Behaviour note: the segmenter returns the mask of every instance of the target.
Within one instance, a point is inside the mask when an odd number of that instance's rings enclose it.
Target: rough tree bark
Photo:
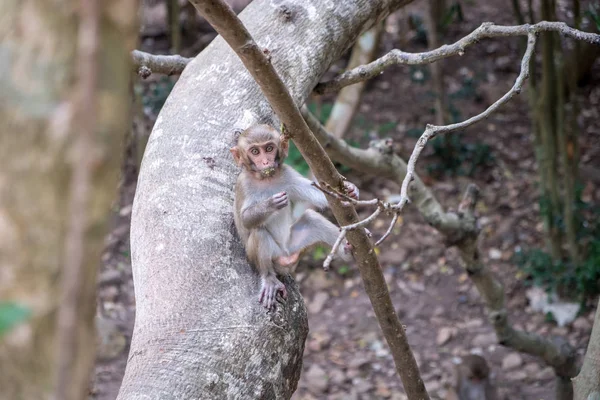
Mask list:
[[[285,306],[268,315],[257,301],[259,278],[246,261],[232,222],[233,185],[238,171],[229,155],[236,131],[257,123],[277,124],[270,106],[235,54],[221,38],[217,38],[186,68],[163,108],[151,135],[142,164],[132,216],[131,241],[137,312],[129,359],[119,399],[238,398],[289,398],[296,387],[300,372],[307,325],[305,306],[293,281],[287,278],[289,297]],[[280,1],[256,0],[240,16],[258,44],[267,48],[273,63],[298,105],[304,101],[323,73],[353,42],[363,30],[406,2],[389,0],[314,1]]]
[[[574,400],[596,400],[600,399],[600,314],[600,302],[598,303],[593,326],[583,364],[579,373],[573,380],[574,392]]]
[[[137,42],[137,4],[135,0],[87,1],[63,1],[59,7],[44,1],[0,1],[0,209],[0,299],[16,302],[31,310],[31,318],[0,340],[0,399],[49,399],[52,393],[60,400],[80,399],[87,396],[89,377],[95,355],[94,330],[96,272],[104,242],[107,217],[116,194],[121,139],[128,121],[130,63],[129,54]]]

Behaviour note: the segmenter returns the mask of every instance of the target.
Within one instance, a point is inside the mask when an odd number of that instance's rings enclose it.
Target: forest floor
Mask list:
[[[550,400],[554,398],[553,371],[537,359],[498,345],[481,298],[463,269],[456,249],[446,247],[442,236],[426,223],[415,207],[408,207],[389,238],[380,247],[380,260],[394,302],[432,398],[441,398],[450,379],[454,357],[474,352],[482,354],[490,364],[493,379],[503,399]],[[542,240],[536,184],[537,178],[527,99],[525,92],[486,120],[460,133],[460,141],[467,146],[488,145],[491,150],[483,153],[484,165],[478,165],[470,175],[434,174],[430,168],[441,163],[430,145],[419,161],[417,171],[444,207],[455,210],[466,187],[473,182],[481,188],[482,196],[477,209],[481,224],[480,247],[484,262],[504,284],[506,303],[514,327],[545,336],[556,335],[566,338],[581,357],[585,353],[595,312],[592,306],[568,326],[560,327],[529,307],[525,294],[527,285],[512,259],[517,248],[541,248]],[[305,349],[303,371],[294,399],[403,399],[401,384],[355,265],[339,266],[328,273],[321,270],[322,251],[304,258],[296,273],[308,310],[310,330]],[[135,305],[128,241],[131,204],[135,190],[136,168],[131,159],[125,171],[120,201],[104,256],[99,285],[99,323],[102,342],[93,385],[91,399],[115,400],[125,368],[135,313]],[[433,122],[431,85],[426,68],[393,67],[368,84],[355,123],[345,138],[364,148],[373,136],[393,137],[397,154],[407,160],[417,140],[411,132]],[[521,53],[518,39],[497,39],[485,41],[471,48],[461,57],[444,62],[446,86],[459,119],[465,119],[480,112],[504,94],[512,85],[519,69]],[[600,168],[600,66],[597,61],[590,81],[581,91],[581,164]],[[464,22],[451,24],[443,42],[455,41],[489,19],[502,24],[515,24],[506,2],[479,0],[463,8]],[[408,51],[425,50],[414,30],[399,37],[398,24],[410,14],[424,15],[423,5],[416,5],[390,18],[380,50],[381,54],[399,46]],[[362,198],[384,198],[399,193],[400,187],[391,181],[351,171],[344,174],[360,188]],[[600,204],[600,184],[584,176],[583,199],[591,204]],[[383,234],[389,221],[384,219],[374,223],[370,229],[376,239]],[[165,52],[159,41],[142,46],[148,51]],[[148,134],[154,114],[136,128]],[[360,215],[367,216],[370,210],[365,208]]]

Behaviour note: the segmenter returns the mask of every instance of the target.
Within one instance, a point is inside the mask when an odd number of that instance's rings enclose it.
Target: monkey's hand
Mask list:
[[[349,197],[354,199],[357,200],[359,199],[359,189],[352,183],[348,181],[344,181],[344,187],[346,192]]]
[[[286,192],[281,192],[274,195],[268,199],[269,205],[270,206],[277,210],[281,209],[285,207],[289,204],[288,196]]]
[[[259,296],[259,302],[266,308],[270,310],[275,308],[276,300],[276,296],[279,291],[283,299],[287,299],[287,291],[284,284],[273,274],[269,274],[262,277],[262,285],[261,290]]]

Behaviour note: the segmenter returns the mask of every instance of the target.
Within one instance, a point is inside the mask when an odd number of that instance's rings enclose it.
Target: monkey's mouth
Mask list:
[[[266,168],[261,170],[260,172],[261,176],[265,177],[269,177],[273,176],[276,170],[275,167],[268,167]]]

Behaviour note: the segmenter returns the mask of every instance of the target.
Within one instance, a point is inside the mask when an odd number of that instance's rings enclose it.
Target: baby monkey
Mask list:
[[[303,250],[317,244],[326,244],[332,247],[340,233],[338,227],[314,210],[307,208],[298,218],[294,218],[293,209],[298,204],[323,210],[328,204],[325,195],[307,179],[283,162],[288,152],[288,143],[275,129],[268,125],[255,125],[242,132],[237,141],[237,145],[230,150],[236,162],[242,169],[236,183],[234,206],[234,221],[239,235],[245,247],[248,258],[258,269],[262,282],[258,301],[268,309],[274,308],[277,292],[281,293],[282,298],[288,298],[285,286],[275,275],[290,273],[296,265]],[[358,200],[359,191],[351,182],[343,182],[348,196]],[[341,246],[337,254],[347,261],[350,257],[350,246]]]

